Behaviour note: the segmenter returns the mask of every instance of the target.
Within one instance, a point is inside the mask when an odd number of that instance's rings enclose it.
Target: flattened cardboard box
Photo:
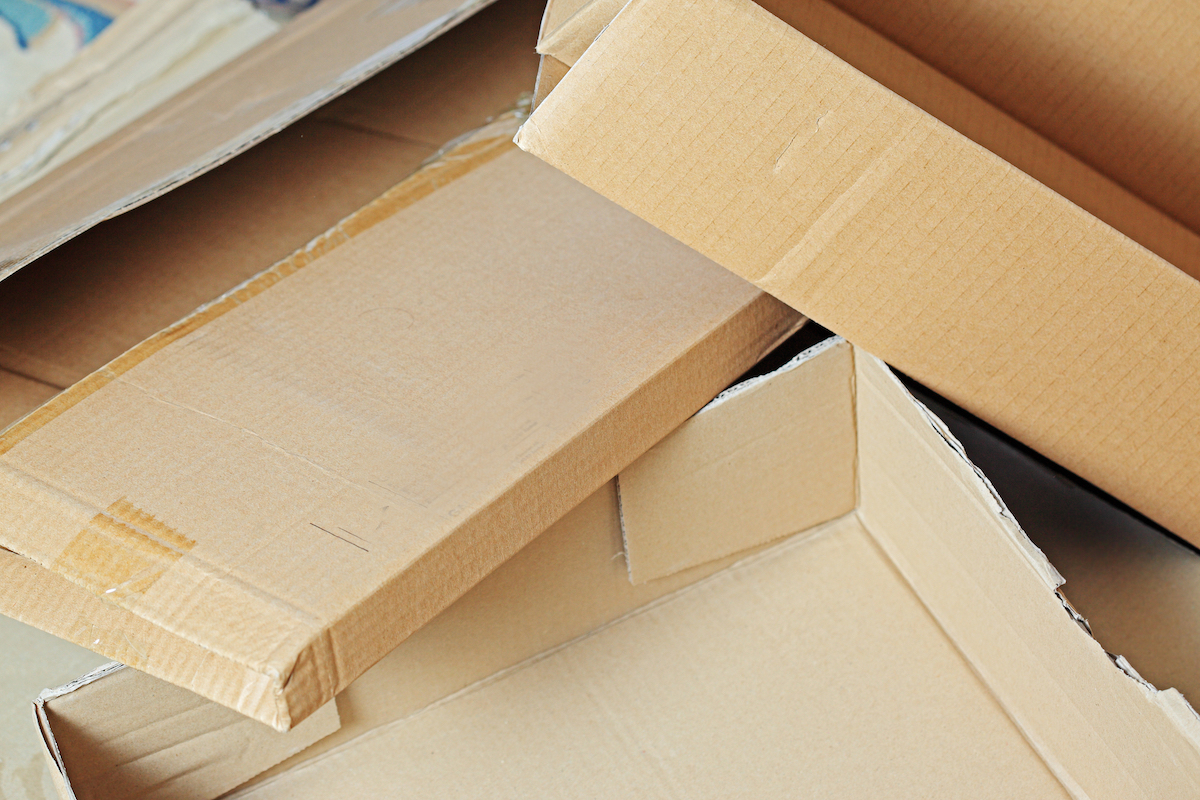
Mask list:
[[[798,314],[508,144],[514,127],[510,116],[451,152],[293,257],[142,344],[0,434],[1,542],[8,551],[2,611],[285,730],[315,711],[406,637],[700,407],[800,323]]]
[[[288,125],[487,6],[488,0],[429,0],[417,3],[398,3],[387,0],[340,0],[319,3],[242,56],[160,105],[0,204],[0,229],[5,233],[0,248],[0,279],[54,247],[103,220],[145,202],[223,162]]]
[[[539,106],[517,138],[521,145],[834,330],[842,333],[964,407],[1196,544],[1200,540],[1200,288],[1196,280],[876,83],[749,0],[634,0],[616,16]],[[1191,254],[1194,236],[1176,223],[1147,224]],[[1148,205],[1121,201],[1108,210],[1135,207],[1145,222],[1156,214]],[[1180,265],[1197,274],[1194,260]]]
[[[339,733],[231,795],[240,798],[424,795],[467,797],[584,796],[805,796],[1141,798],[1193,796],[1200,788],[1200,720],[1177,691],[1157,691],[1098,645],[1058,591],[1062,581],[939,420],[914,400],[881,362],[835,338],[804,353],[772,375],[731,389],[620,474],[620,514],[614,486],[597,493],[351,686],[339,705],[347,722]],[[154,679],[126,670],[128,682],[109,676],[41,704],[44,730],[79,798],[108,798],[114,780],[128,781],[126,797],[181,797],[187,777],[137,755],[153,740],[142,731],[106,724],[107,710]],[[805,502],[778,490],[788,484]]]

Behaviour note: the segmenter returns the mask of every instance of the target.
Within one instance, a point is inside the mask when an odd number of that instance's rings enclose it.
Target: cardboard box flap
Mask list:
[[[1200,284],[858,72],[746,0],[705,0],[699,4],[633,0],[521,128],[518,143],[868,350],[1193,542],[1199,542],[1200,397]]]
[[[35,716],[68,797],[84,800],[94,797],[99,786],[108,797],[217,797],[335,731],[340,724],[334,703],[325,706],[291,731],[283,734],[180,688],[113,663],[60,688],[43,692],[35,704]],[[144,774],[169,769],[170,775],[147,790],[137,779]],[[96,683],[104,679],[105,687],[97,692]]]
[[[320,3],[256,47],[0,204],[0,228],[6,233],[0,255],[0,279],[83,230],[150,199],[194,177],[279,130],[418,47],[487,4],[484,0],[435,0],[413,4],[376,0]]]
[[[284,730],[317,709],[403,639],[715,395],[798,323],[797,314],[512,147],[473,160],[460,151],[361,212],[358,234],[343,241],[344,228],[123,357],[3,433],[0,466],[5,512],[3,545],[133,614],[164,634],[140,645],[143,669]]]
[[[622,528],[630,577],[635,584],[655,579],[814,527],[852,511],[856,505],[856,448],[853,397],[853,363],[850,346],[838,337],[808,349],[772,373],[749,380],[727,390],[620,474]]]
[[[1061,144],[1002,110],[826,0],[763,0],[759,4],[843,60],[938,119],[1009,162],[1194,277],[1200,279],[1200,235],[1067,150]],[[572,5],[550,1],[544,21],[556,20],[557,27],[544,26],[538,49],[543,54],[534,107],[549,93],[625,3],[597,0],[567,16]],[[986,68],[974,77],[984,82],[995,81],[1006,91],[1001,74]],[[1044,96],[1062,88],[1041,86],[1054,73],[1048,72],[1031,81]],[[1065,102],[1047,107],[1064,111],[1067,98],[1059,98]]]

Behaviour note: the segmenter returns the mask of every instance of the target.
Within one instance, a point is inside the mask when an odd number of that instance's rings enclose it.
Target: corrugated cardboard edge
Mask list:
[[[0,433],[0,453],[6,452],[35,431],[171,343],[183,338],[281,281],[362,232],[472,170],[513,149],[511,138],[524,113],[512,110],[486,126],[460,138],[430,160],[426,166],[289,257],[218,298],[172,326],[156,334],[44,404]],[[303,681],[291,681],[298,667],[315,658],[312,649],[329,650],[327,633],[301,653],[287,673],[262,675],[262,679],[275,688],[266,694],[237,691],[231,696],[211,698],[281,730],[288,730],[295,721],[315,711],[328,698],[318,698]],[[308,695],[302,703],[293,703],[293,695]],[[49,569],[43,565],[33,565],[40,569]]]
[[[478,12],[494,0],[467,0],[455,10],[414,31],[342,73],[335,84],[297,100],[244,133],[234,141],[226,143],[187,165],[170,173],[144,189],[130,194],[88,215],[77,223],[59,231],[28,252],[0,261],[0,280],[65,242],[105,220],[130,210],[171,190],[226,162],[412,52],[432,39]],[[180,104],[194,102],[203,89],[201,85],[172,100]],[[12,198],[21,198],[27,191],[38,189],[38,182]],[[238,68],[240,62],[236,61],[225,68],[231,70]]]

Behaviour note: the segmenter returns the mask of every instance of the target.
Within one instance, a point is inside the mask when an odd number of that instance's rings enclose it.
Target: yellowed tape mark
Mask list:
[[[55,561],[52,569],[101,597],[119,605],[124,605],[141,596],[181,558],[195,546],[195,542],[183,536],[150,514],[134,506],[123,498],[114,503],[103,513],[97,514],[89,523],[68,545]]]
[[[0,456],[49,422],[154,354],[228,312],[383,220],[515,147],[512,139],[524,115],[519,112],[509,112],[462,140],[375,200],[354,213],[306,246],[225,295],[139,344],[100,369],[68,388],[10,427],[0,435]]]

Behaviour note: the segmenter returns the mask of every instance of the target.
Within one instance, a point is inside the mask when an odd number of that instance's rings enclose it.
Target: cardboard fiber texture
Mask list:
[[[313,712],[416,629],[707,401],[797,325],[799,315],[504,142],[512,127],[503,132],[475,138],[373,204],[307,249],[127,354],[4,432],[0,445],[5,519],[3,546],[97,598],[81,616],[130,615],[140,620],[146,639],[92,637],[79,642],[284,730]],[[64,636],[78,636],[80,609],[44,594],[4,594],[4,611]]]
[[[1193,796],[1200,787],[1200,720],[1177,692],[1155,690],[1092,639],[1058,593],[1061,580],[938,419],[917,403],[881,362],[837,340],[802,355],[782,372],[707,407],[668,438],[713,438],[723,421],[734,441],[770,394],[830,394],[808,420],[819,427],[838,396],[853,407],[855,424],[807,455],[837,470],[858,494],[855,509],[757,551],[634,586],[611,554],[620,550],[612,490],[591,499],[481,584],[494,592],[472,604],[465,595],[457,620],[436,634],[427,675],[435,675],[439,652],[451,663],[472,628],[483,652],[517,632],[530,645],[545,622],[563,616],[583,625],[575,638],[546,637],[541,652],[455,691],[447,680],[441,694],[331,747],[323,744],[231,795],[240,798],[317,798],[340,792],[370,796],[402,793],[486,797],[629,795],[654,797],[754,795],[1043,797],[1136,798]],[[703,498],[714,515],[733,503],[747,508],[747,521],[782,500],[769,476],[779,458],[763,459],[763,491],[742,494],[713,492]],[[694,478],[694,462],[660,457],[636,473],[622,472],[623,491],[646,479],[660,485]],[[745,443],[764,452],[795,447],[790,437],[758,437]],[[386,705],[395,681],[361,687]],[[627,540],[641,513],[624,509]],[[853,469],[844,471],[845,436],[851,437]],[[696,515],[668,498],[685,522]],[[714,555],[729,548],[711,538]],[[729,475],[747,467],[731,461]]]
[[[316,5],[259,45],[74,158],[0,204],[0,229],[6,233],[0,255],[0,280],[33,259],[97,223],[147,201],[207,171],[281,129],[449,29],[486,5],[486,0],[429,0],[417,3],[396,3],[389,0],[347,0]]]
[[[1121,167],[1100,160],[1089,164],[1064,148],[1064,142],[1047,136],[983,98],[991,95],[992,83],[1001,93],[1010,91],[1006,73],[991,69],[992,61],[981,61],[973,75],[978,94],[926,63],[896,43],[826,0],[761,0],[760,5],[855,68],[999,156],[1194,277],[1200,279],[1200,235],[1113,179]],[[622,0],[592,0],[576,10],[575,3],[550,0],[537,50],[543,55],[535,98],[535,108],[623,6]],[[1069,106],[1076,87],[1057,84],[1058,72],[1046,70],[1027,76],[1021,92],[1036,93],[1047,101],[1043,108],[1067,118],[1080,110]],[[1125,75],[1128,62],[1110,63],[1103,47],[1087,47],[1091,76],[1106,75],[1106,80],[1142,79],[1145,66],[1142,62],[1135,74]],[[1112,25],[1107,35],[1125,36],[1129,29],[1137,29],[1126,16],[1088,15],[1094,35]],[[1061,56],[1057,39],[1042,41],[1028,36],[1023,43],[1046,46],[1042,60]],[[949,15],[946,2],[924,7]],[[1104,113],[1091,107],[1091,117]],[[1069,3],[1044,3],[1061,8]]]
[[[702,0],[698,3],[633,0],[598,38],[520,130],[518,143],[830,328],[848,336],[950,399],[1193,542],[1200,542],[1200,370],[1200,288],[1196,281],[855,70],[759,7],[743,0]]]
[[[532,51],[541,11],[535,0],[501,0],[317,111],[208,173],[76,237],[0,283],[0,367],[63,390],[136,345],[291,254],[413,173],[449,140],[513,108],[534,83],[538,56]],[[9,399],[5,379],[0,372],[0,428],[32,410],[50,395]]]

